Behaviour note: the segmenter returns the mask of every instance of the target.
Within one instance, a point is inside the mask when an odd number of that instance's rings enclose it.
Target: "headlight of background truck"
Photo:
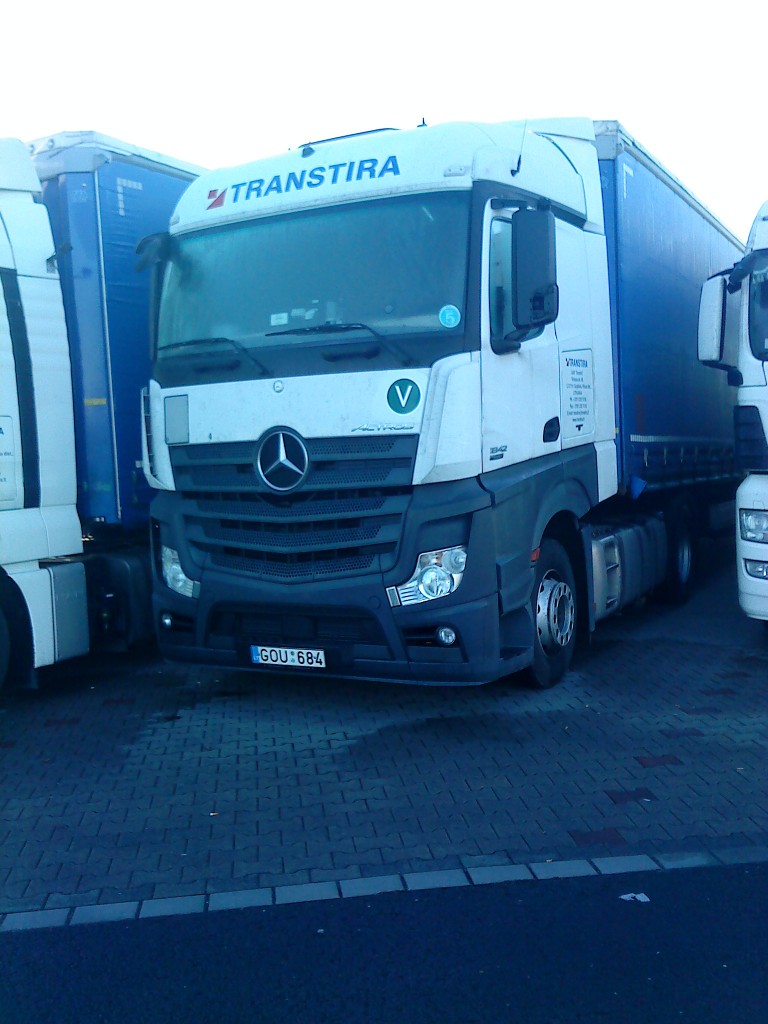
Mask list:
[[[764,511],[748,509],[739,509],[740,531],[742,540],[761,543],[768,543],[768,512]]]

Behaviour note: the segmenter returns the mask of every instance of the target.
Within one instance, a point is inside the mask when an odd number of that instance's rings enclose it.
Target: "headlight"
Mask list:
[[[742,540],[763,543],[768,543],[768,512],[764,511],[747,509],[739,509],[740,531]]]
[[[416,604],[441,598],[455,591],[461,582],[466,565],[467,554],[465,546],[458,546],[450,548],[421,553],[418,558],[414,572],[407,582],[397,587],[389,587],[387,592],[391,606]]]
[[[161,549],[161,557],[162,573],[165,584],[173,591],[187,597],[196,598],[199,593],[199,583],[186,576],[181,566],[178,552],[162,544]]]
[[[745,559],[744,564],[746,572],[751,577],[768,581],[768,562]]]

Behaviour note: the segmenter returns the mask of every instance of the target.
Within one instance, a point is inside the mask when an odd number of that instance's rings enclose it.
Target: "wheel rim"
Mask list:
[[[10,636],[6,619],[0,608],[0,690],[2,690],[6,680],[6,676],[10,661]]]
[[[575,601],[570,587],[556,576],[548,574],[541,581],[537,595],[537,629],[541,646],[545,653],[554,653],[567,647],[573,635],[575,623]]]

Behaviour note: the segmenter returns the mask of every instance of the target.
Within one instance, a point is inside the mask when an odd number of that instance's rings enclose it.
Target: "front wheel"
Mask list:
[[[0,690],[2,690],[6,682],[10,660],[10,633],[7,620],[2,607],[0,607]]]
[[[577,605],[575,581],[570,559],[561,544],[555,540],[547,539],[542,542],[536,570],[531,600],[531,605],[534,627],[534,652],[533,661],[528,671],[530,681],[536,688],[548,688],[559,682],[570,666],[576,639]]]

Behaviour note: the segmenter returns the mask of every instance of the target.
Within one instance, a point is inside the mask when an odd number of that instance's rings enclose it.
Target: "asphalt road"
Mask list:
[[[6,1024],[90,1022],[160,1024],[245,1021],[272,1024],[452,1024],[519,1022],[542,1024],[609,1021],[613,1024],[763,1024],[768,1018],[768,866],[754,865],[493,885],[179,917],[0,934],[0,1019]]]

